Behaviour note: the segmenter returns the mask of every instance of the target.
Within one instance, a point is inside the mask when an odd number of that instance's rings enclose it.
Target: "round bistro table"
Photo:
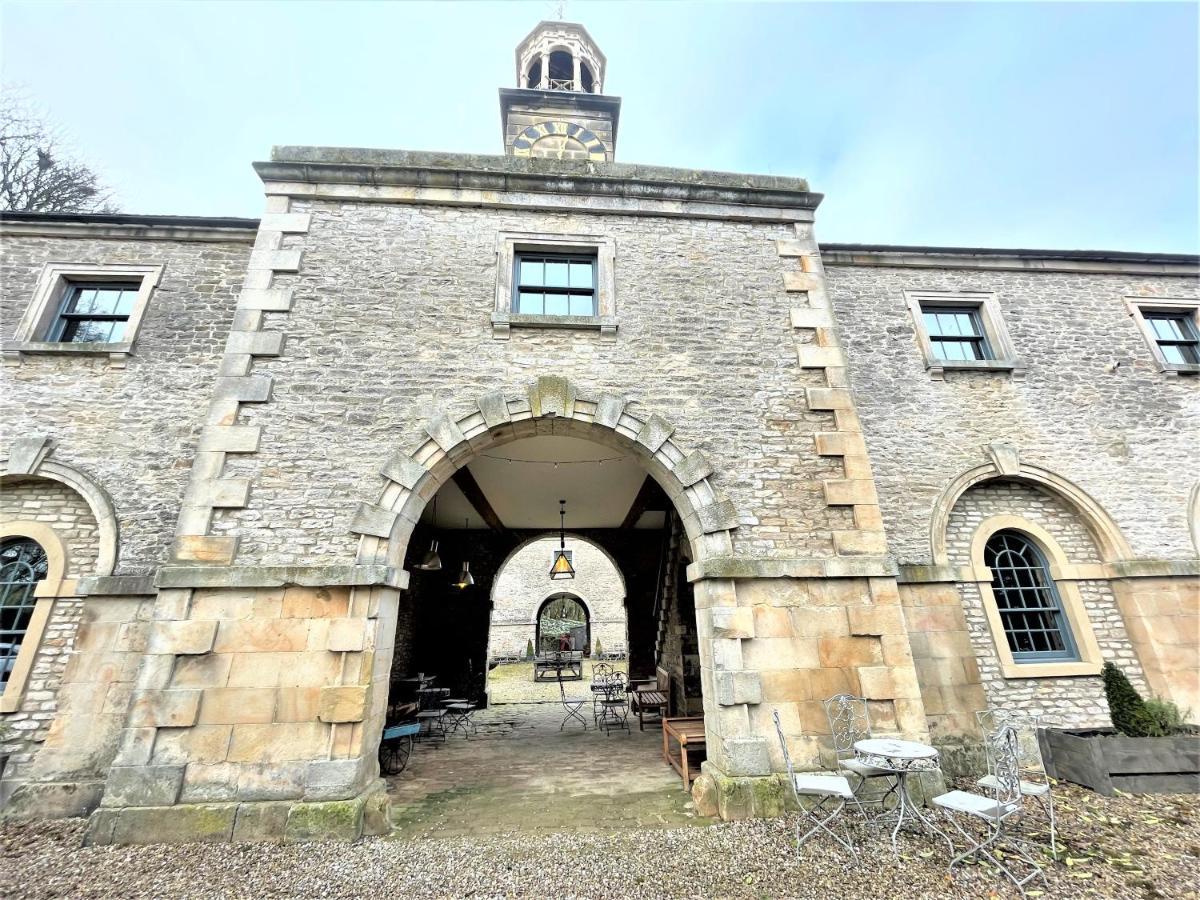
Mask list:
[[[909,774],[940,770],[939,752],[932,747],[918,742],[887,738],[879,739],[872,738],[858,741],[853,746],[856,756],[867,765],[894,772],[898,782],[896,791],[898,802],[894,810],[884,813],[884,817],[895,815],[896,821],[891,833],[891,843],[894,854],[898,855],[897,836],[906,819],[915,819],[924,828],[945,840],[953,853],[953,843],[921,810],[920,806],[909,795],[907,784]]]

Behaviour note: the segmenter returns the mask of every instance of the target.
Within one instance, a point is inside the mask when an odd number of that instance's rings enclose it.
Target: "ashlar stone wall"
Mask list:
[[[627,641],[624,579],[615,564],[605,552],[590,542],[571,536],[566,539],[566,549],[572,553],[576,576],[571,580],[551,581],[548,575],[553,556],[560,544],[557,535],[548,535],[529,542],[515,552],[504,564],[496,578],[492,596],[488,657],[524,657],[529,641],[535,644],[536,614],[547,597],[563,591],[581,599],[588,612],[593,653],[598,640],[604,653],[626,655]]]
[[[52,459],[86,474],[112,497],[121,538],[116,575],[148,574],[167,557],[206,405],[218,375],[218,367],[250,249],[248,241],[208,241],[113,239],[15,234],[0,230],[0,339],[9,340],[32,298],[45,262],[100,264],[163,264],[162,278],[152,295],[126,368],[111,368],[107,356],[22,355],[19,366],[6,366],[0,373],[0,420],[6,442],[26,434],[44,434],[54,442]]]
[[[1150,350],[1126,307],[1125,297],[1198,297],[1194,276],[1015,271],[978,268],[890,267],[827,263],[830,296],[842,329],[857,407],[870,453],[891,551],[901,563],[930,564],[930,512],[941,491],[959,474],[986,461],[981,448],[997,440],[1015,447],[1024,459],[1063,476],[1093,497],[1122,530],[1137,558],[1194,560],[1197,554],[1187,523],[1188,496],[1194,484],[1195,435],[1200,433],[1200,385],[1195,378],[1159,374]],[[907,290],[994,292],[1024,374],[947,371],[943,381],[933,380],[927,371],[903,291]]]

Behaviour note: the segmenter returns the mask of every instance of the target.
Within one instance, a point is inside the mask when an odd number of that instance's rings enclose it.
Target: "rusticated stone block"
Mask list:
[[[231,688],[216,687],[204,690],[198,720],[200,724],[223,724],[268,723],[273,721],[276,703],[276,690],[272,687]]]
[[[158,766],[112,767],[109,771],[102,803],[107,807],[124,807],[169,806],[177,802],[184,775],[184,765],[159,765]]]
[[[850,634],[863,636],[867,635],[904,634],[906,629],[903,612],[900,607],[892,606],[864,606],[847,608]]]
[[[880,643],[875,637],[826,637],[820,639],[818,644],[821,662],[824,667],[841,668],[878,665],[882,664],[882,649]]]
[[[152,623],[147,653],[156,654],[206,654],[212,650],[218,626],[217,621],[158,621]]]
[[[251,842],[277,842],[283,840],[288,814],[293,804],[287,802],[243,802],[238,807],[231,839],[236,843]]]
[[[306,767],[304,800],[341,800],[353,798],[362,791],[366,777],[366,769],[360,757],[345,759],[312,761]]]
[[[366,645],[369,622],[366,618],[351,618],[347,619],[330,619],[327,646],[330,651],[337,652],[358,652],[363,650]]]
[[[885,666],[861,666],[857,671],[860,683],[861,696],[874,700],[892,699],[896,696],[892,676],[892,670]]]
[[[714,673],[713,680],[717,702],[723,706],[732,706],[740,704],[757,704],[762,702],[762,685],[759,671],[718,671]]]
[[[722,759],[726,774],[733,776],[746,775],[769,775],[771,771],[769,753],[766,739],[761,737],[749,737],[745,738],[720,738]]]
[[[833,531],[833,539],[835,551],[840,555],[863,556],[879,556],[887,554],[887,542],[884,533],[879,531],[870,531],[853,530],[849,531]]]
[[[712,636],[716,638],[745,639],[755,637],[755,628],[753,610],[746,607],[716,607],[709,610],[712,626]]]
[[[120,810],[113,830],[111,844],[136,844],[228,841],[232,833],[238,805],[230,804],[197,804]]]
[[[363,720],[366,706],[367,690],[366,686],[349,686],[329,687],[322,689],[319,714],[321,721],[329,723],[357,722]]]
[[[877,500],[874,483],[869,480],[841,480],[831,479],[822,481],[826,502],[830,506],[865,504],[875,504]]]
[[[130,717],[130,726],[135,728],[148,726],[163,727],[182,727],[196,724],[198,714],[201,692],[197,690],[147,690],[135,695]]]
[[[289,812],[285,830],[285,840],[292,842],[323,840],[337,840],[352,841],[361,836],[365,803],[360,797],[356,799],[295,804]]]

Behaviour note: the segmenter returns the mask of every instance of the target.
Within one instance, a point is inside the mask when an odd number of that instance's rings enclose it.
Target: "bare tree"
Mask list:
[[[111,191],[103,185],[95,172],[71,157],[59,132],[17,95],[4,88],[0,93],[0,210],[48,212],[115,212]]]

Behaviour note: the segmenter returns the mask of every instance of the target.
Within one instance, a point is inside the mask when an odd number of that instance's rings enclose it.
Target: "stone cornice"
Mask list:
[[[159,569],[154,582],[159,589],[172,588],[233,587],[246,588],[300,586],[324,587],[335,586],[377,586],[403,589],[408,585],[408,573],[403,570],[381,565],[333,565],[329,566],[170,566]]]
[[[830,266],[973,269],[1110,274],[1145,274],[1193,277],[1200,273],[1200,256],[1187,254],[1104,251],[1067,251],[1023,249],[963,248],[852,244],[824,244],[821,249],[822,262]]]
[[[198,242],[253,243],[259,222],[254,219],[185,217],[179,216],[141,216],[117,214],[47,214],[6,212],[0,216],[0,236],[64,237],[85,239],[177,241]]]
[[[806,180],[775,176],[747,175],[616,163],[346,148],[276,147],[270,161],[253,164],[271,193],[381,202],[420,202],[478,206],[556,208],[604,213],[762,219],[784,222],[810,219],[822,196],[809,191]]]

